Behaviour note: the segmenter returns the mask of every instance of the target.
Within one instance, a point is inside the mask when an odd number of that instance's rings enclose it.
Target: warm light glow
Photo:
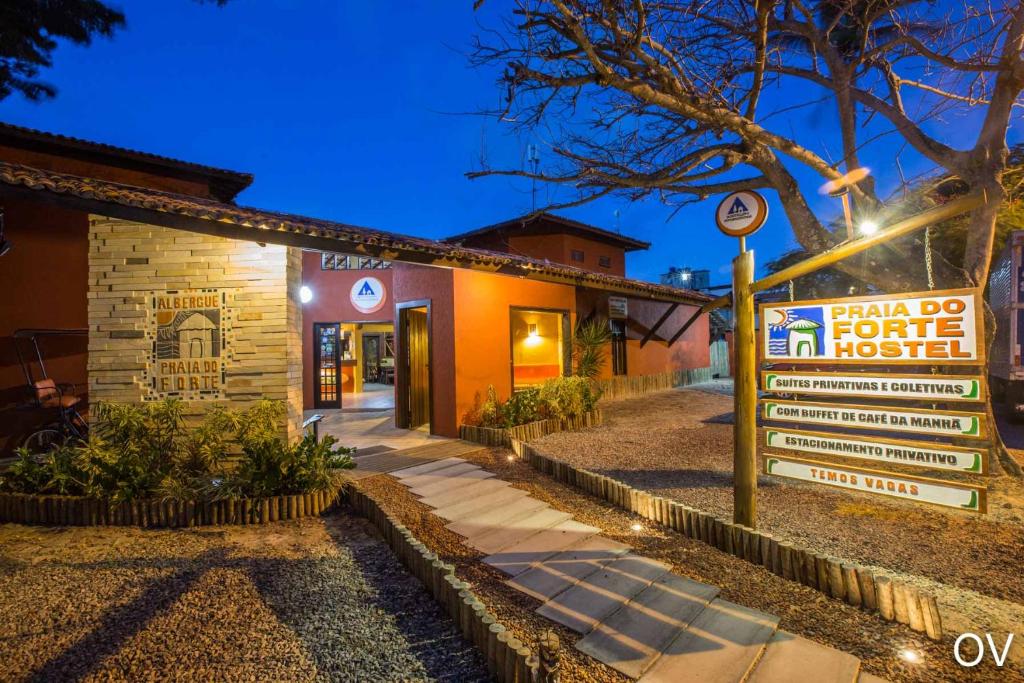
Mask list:
[[[303,285],[305,286],[301,286],[299,294],[301,302],[305,304],[310,302],[313,297],[313,293],[310,287]]]
[[[899,652],[899,657],[909,663],[919,663],[922,659],[920,652],[910,649],[904,649]]]
[[[639,523],[635,523],[631,525],[631,529],[636,532],[642,531],[643,530],[643,526]]]
[[[528,327],[528,337],[535,338],[539,336],[538,327],[536,323],[531,323]]]
[[[872,221],[865,221],[860,224],[860,232],[865,235],[871,235],[876,233],[879,229],[878,224]]]
[[[513,462],[515,458],[514,457],[513,455],[509,455],[508,454],[507,459],[509,462]]]

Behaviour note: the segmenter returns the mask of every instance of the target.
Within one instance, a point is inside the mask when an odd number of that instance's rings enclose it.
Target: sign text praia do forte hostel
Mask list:
[[[872,364],[933,364],[937,365],[980,364],[983,358],[977,332],[981,329],[982,310],[976,290],[949,290],[905,295],[762,304],[760,310],[764,357],[765,362],[813,363],[818,362]]]
[[[982,308],[977,290],[950,290],[898,295],[765,304],[760,307],[763,360],[777,365],[761,373],[761,389],[768,393],[806,400],[763,399],[763,419],[801,426],[793,429],[767,428],[766,447],[966,474],[985,474],[988,448],[958,446],[933,440],[915,441],[869,434],[893,432],[921,437],[984,441],[988,435],[987,413],[959,405],[985,402]],[[986,487],[765,453],[766,474],[981,513],[986,512]],[[968,374],[888,373],[878,368],[861,372],[853,368],[836,373],[834,365],[897,365],[935,370],[935,366],[975,366]],[[807,425],[870,431],[868,436],[806,431]],[[893,403],[918,402],[914,405],[863,405],[849,399],[880,399]],[[823,373],[811,368],[785,369],[787,364],[815,364],[826,366]],[[813,400],[825,396],[842,402],[824,403]],[[939,410],[937,404],[955,404]]]

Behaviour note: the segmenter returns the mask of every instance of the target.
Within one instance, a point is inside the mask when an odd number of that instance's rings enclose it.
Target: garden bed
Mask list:
[[[602,422],[602,415],[599,408],[580,415],[564,418],[555,418],[535,421],[513,427],[501,428],[492,428],[470,425],[460,425],[460,438],[485,445],[494,446],[509,446],[512,439],[527,441],[560,431],[574,431],[590,427],[599,426]]]

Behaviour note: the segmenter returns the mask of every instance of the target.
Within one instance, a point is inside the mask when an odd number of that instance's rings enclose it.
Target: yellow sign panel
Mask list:
[[[764,304],[759,307],[764,361],[786,363],[870,364],[984,365],[982,306],[977,289],[962,289],[920,293]]]

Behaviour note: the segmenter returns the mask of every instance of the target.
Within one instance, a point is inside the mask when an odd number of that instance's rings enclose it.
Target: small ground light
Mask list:
[[[899,651],[899,657],[905,661],[914,664],[918,663],[923,659],[919,651],[907,648]]]
[[[631,529],[638,532],[643,530],[643,526],[639,523],[635,523],[631,525]]]
[[[878,224],[872,221],[865,221],[860,224],[860,232],[865,235],[871,235],[876,233],[879,229]]]
[[[509,462],[513,462],[515,458],[514,457],[513,455],[509,455],[508,454],[507,459]]]

